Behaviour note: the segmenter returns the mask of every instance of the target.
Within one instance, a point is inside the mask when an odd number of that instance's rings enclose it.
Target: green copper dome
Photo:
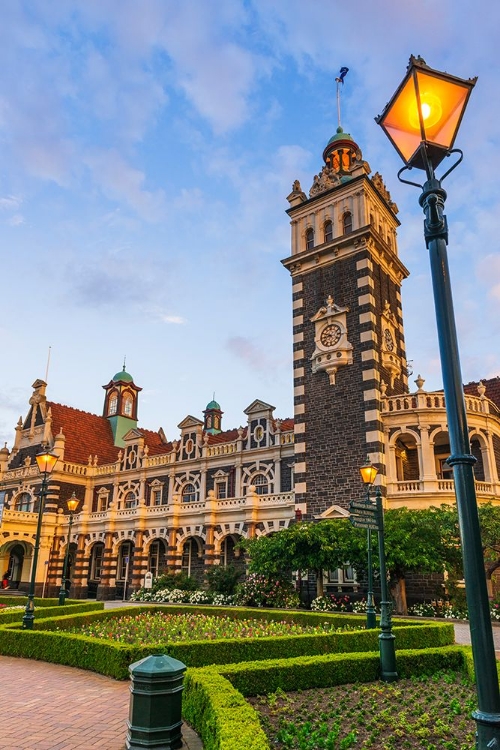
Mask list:
[[[213,400],[207,404],[206,409],[207,410],[213,410],[211,409],[221,410],[219,403],[218,403],[214,400]]]
[[[350,134],[344,132],[341,126],[337,127],[336,135],[332,136],[328,142],[327,146],[335,142],[349,140],[354,142],[354,140]]]
[[[117,381],[128,382],[133,382],[133,378],[130,374],[125,371],[124,367],[122,371],[115,374],[112,379],[113,382],[119,382]]]

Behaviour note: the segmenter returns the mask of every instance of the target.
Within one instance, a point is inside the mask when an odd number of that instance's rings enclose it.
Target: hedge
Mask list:
[[[41,605],[35,599],[35,615],[34,628],[37,628],[38,623],[42,620],[50,618],[55,620],[56,615],[59,620],[66,616],[70,617],[74,614],[80,613],[93,612],[97,610],[102,611],[105,605],[101,602],[80,602],[76,600],[67,603],[63,606],[58,606],[58,600],[53,600],[56,604],[45,605]],[[4,611],[0,608],[0,627],[13,623],[21,624],[23,613],[21,610],[11,611]],[[72,614],[67,614],[70,609]]]
[[[254,750],[269,750],[269,743],[262,730],[257,712],[242,697],[274,692],[279,688],[285,691],[300,690],[359,682],[371,682],[379,678],[380,661],[377,653],[356,653],[264,661],[187,670],[183,700],[183,717],[191,724],[201,737],[205,750],[234,750],[238,747]],[[466,669],[467,650],[459,646],[397,652],[397,669],[401,677],[419,676],[434,673],[441,669]]]
[[[165,643],[150,644],[146,646],[120,644],[115,641],[90,638],[83,635],[63,632],[70,627],[80,627],[86,623],[132,613],[129,607],[110,611],[76,615],[68,614],[55,618],[47,618],[37,623],[38,644],[41,654],[38,658],[55,662],[58,650],[54,645],[54,638],[64,638],[65,645],[60,647],[66,651],[69,638],[85,645],[85,657],[82,664],[72,661],[66,663],[100,672],[101,650],[96,650],[96,664],[92,664],[90,644],[95,643],[109,650],[111,670],[103,673],[125,680],[128,674],[124,666],[123,649],[128,649],[140,658],[154,651],[160,651],[180,660],[190,667],[201,667],[211,664],[230,664],[236,662],[244,662],[326,654],[377,651],[379,630],[369,630],[256,638],[224,639],[191,642]],[[453,623],[424,622],[417,625],[413,623],[394,628],[397,650],[434,647],[452,644],[454,640]],[[19,639],[16,646],[20,656],[24,656],[25,640]],[[151,611],[151,607],[136,607],[133,612]],[[190,608],[191,611],[206,613],[206,609]],[[0,654],[6,648],[0,638]],[[185,607],[168,610],[186,612]],[[41,637],[44,633],[48,636],[46,645]],[[7,631],[18,627],[17,621],[15,626],[6,626]],[[302,622],[308,615],[300,613]],[[244,610],[247,614],[253,614],[254,610]],[[30,646],[30,655],[34,652]]]

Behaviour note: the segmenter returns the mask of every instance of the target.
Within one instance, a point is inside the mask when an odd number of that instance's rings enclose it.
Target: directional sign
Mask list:
[[[376,531],[379,531],[379,527],[376,520],[372,520],[366,519],[360,516],[356,516],[350,515],[350,521],[353,526],[357,528],[364,528]]]
[[[358,511],[362,511],[368,513],[377,514],[377,509],[376,505],[370,503],[370,504],[359,502],[351,501],[349,508]]]

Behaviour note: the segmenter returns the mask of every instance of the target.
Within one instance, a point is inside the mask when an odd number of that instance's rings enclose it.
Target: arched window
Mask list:
[[[306,250],[310,250],[314,248],[314,231],[311,227],[306,230],[305,236],[306,242]]]
[[[133,398],[131,394],[125,392],[122,399],[122,411],[125,416],[131,417],[133,409]]]
[[[351,212],[348,211],[343,214],[343,231],[344,235],[348,234],[352,232],[352,216]]]
[[[324,243],[332,241],[333,237],[333,224],[331,220],[326,220],[324,226]]]
[[[251,483],[255,486],[257,495],[265,495],[269,494],[269,486],[268,479],[265,475],[260,473],[253,476]]]
[[[188,483],[183,487],[182,492],[182,502],[189,503],[197,501],[196,492],[196,488],[192,483]]]
[[[109,399],[108,408],[108,415],[114,415],[117,413],[118,403],[118,395],[115,391],[110,395]]]
[[[195,544],[194,540],[190,538],[185,541],[182,550],[181,570],[187,575],[190,576],[191,574],[191,566],[196,554]]]
[[[22,492],[16,499],[15,506],[15,510],[24,512],[28,512],[32,510],[32,498],[29,492]]]
[[[136,495],[133,491],[129,491],[125,496],[124,501],[124,507],[127,508],[132,508],[136,507],[137,501]]]

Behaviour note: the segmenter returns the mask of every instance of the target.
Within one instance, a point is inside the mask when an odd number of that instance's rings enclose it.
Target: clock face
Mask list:
[[[395,346],[394,340],[390,330],[387,327],[384,332],[384,338],[385,344],[387,351],[393,351]]]
[[[330,324],[325,327],[322,331],[320,336],[320,340],[323,346],[327,347],[331,347],[338,343],[342,334],[341,328],[335,324]]]

